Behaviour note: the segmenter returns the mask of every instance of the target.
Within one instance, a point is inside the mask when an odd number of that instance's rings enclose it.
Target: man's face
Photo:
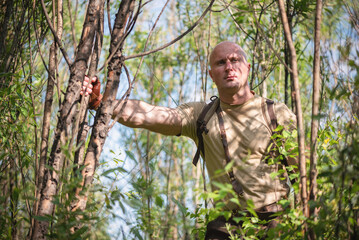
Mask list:
[[[250,69],[250,65],[245,59],[241,53],[242,50],[236,44],[229,42],[223,42],[216,46],[213,51],[210,57],[210,63],[211,69],[209,72],[210,75],[217,87],[220,93],[226,93],[233,94],[238,92],[248,84],[248,76]]]

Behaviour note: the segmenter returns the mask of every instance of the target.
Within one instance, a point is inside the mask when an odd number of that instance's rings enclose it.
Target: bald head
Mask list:
[[[225,49],[229,49],[235,53],[236,53],[243,57],[246,62],[247,62],[247,59],[246,54],[242,48],[237,44],[233,42],[227,41],[223,41],[215,46],[210,55],[210,60],[209,58],[211,68],[215,57],[217,54]]]

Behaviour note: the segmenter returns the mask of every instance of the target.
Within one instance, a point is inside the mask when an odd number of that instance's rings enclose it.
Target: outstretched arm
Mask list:
[[[181,133],[181,119],[179,114],[176,109],[151,105],[145,102],[137,100],[128,100],[125,105],[120,115],[118,122],[126,126],[133,128],[143,128],[148,130],[166,135],[177,135]],[[124,103],[122,101],[114,111],[113,119],[119,113]]]
[[[145,102],[137,100],[128,100],[123,102],[115,101],[114,104],[114,108],[116,105],[116,109],[114,109],[113,118],[115,118],[119,113],[120,115],[118,122],[126,126],[133,128],[143,128],[155,132],[166,135],[179,135],[181,132],[181,119],[179,114],[177,110],[172,108],[156,106],[151,105]],[[96,78],[93,78],[90,85],[86,88],[89,83],[89,79],[86,75],[84,82],[83,90],[87,89],[86,90],[85,95],[94,94],[92,93],[96,91],[92,84],[96,82]],[[124,108],[122,110],[123,104],[125,104]],[[99,91],[95,94],[99,95]]]

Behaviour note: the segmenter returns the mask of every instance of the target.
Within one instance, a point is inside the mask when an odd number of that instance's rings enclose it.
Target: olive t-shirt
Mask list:
[[[253,200],[255,208],[259,208],[278,201],[287,195],[289,188],[286,181],[282,181],[277,177],[270,176],[272,172],[278,171],[278,165],[268,165],[263,159],[263,155],[265,154],[268,147],[271,135],[271,131],[263,115],[262,108],[262,104],[265,104],[262,97],[255,96],[241,105],[230,105],[220,102],[223,113],[224,124],[231,158],[234,162],[233,171],[244,191],[243,198],[240,198],[241,208],[245,208],[247,199]],[[217,170],[223,170],[226,164],[225,156],[220,134],[218,119],[215,113],[207,123],[208,134],[203,134],[206,165],[211,182],[216,181],[220,183],[230,183],[229,179],[226,173]],[[183,104],[178,107],[182,120],[182,131],[180,135],[190,137],[198,144],[198,139],[196,135],[196,122],[198,117],[206,103],[202,102],[192,102]],[[294,114],[289,110],[285,104],[275,102],[274,109],[279,125],[288,126],[293,125],[296,119]],[[231,210],[239,207],[230,201],[226,201],[226,208]],[[214,185],[212,183],[212,189],[216,189]]]

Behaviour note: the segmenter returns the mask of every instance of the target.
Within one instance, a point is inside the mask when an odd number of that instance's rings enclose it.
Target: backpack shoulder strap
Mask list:
[[[272,100],[263,98],[262,103],[262,109],[263,115],[272,133],[272,135],[277,127],[278,127],[277,118],[274,112],[274,101]]]
[[[265,103],[263,104],[262,105],[262,109],[264,117],[265,118],[267,123],[271,130],[272,134],[272,136],[275,132],[275,130],[278,126],[277,118],[274,111],[274,101],[269,99],[264,99]],[[282,164],[286,167],[290,166],[289,165],[288,160],[284,155],[281,160],[281,164]],[[290,180],[293,185],[296,179],[291,179],[293,180]],[[265,110],[267,110],[267,114],[266,112]],[[273,147],[275,146],[273,145],[272,145]],[[272,151],[272,150],[273,149],[269,150]],[[269,120],[268,118],[269,115]]]
[[[196,130],[196,134],[198,139],[198,145],[197,150],[192,162],[195,166],[197,165],[200,155],[201,152],[203,156],[205,155],[204,148],[203,136],[202,135],[204,131],[207,134],[209,130],[208,130],[206,126],[208,122],[213,115],[219,105],[219,99],[216,95],[211,97],[211,102],[205,105],[196,122],[196,126],[197,126]]]

